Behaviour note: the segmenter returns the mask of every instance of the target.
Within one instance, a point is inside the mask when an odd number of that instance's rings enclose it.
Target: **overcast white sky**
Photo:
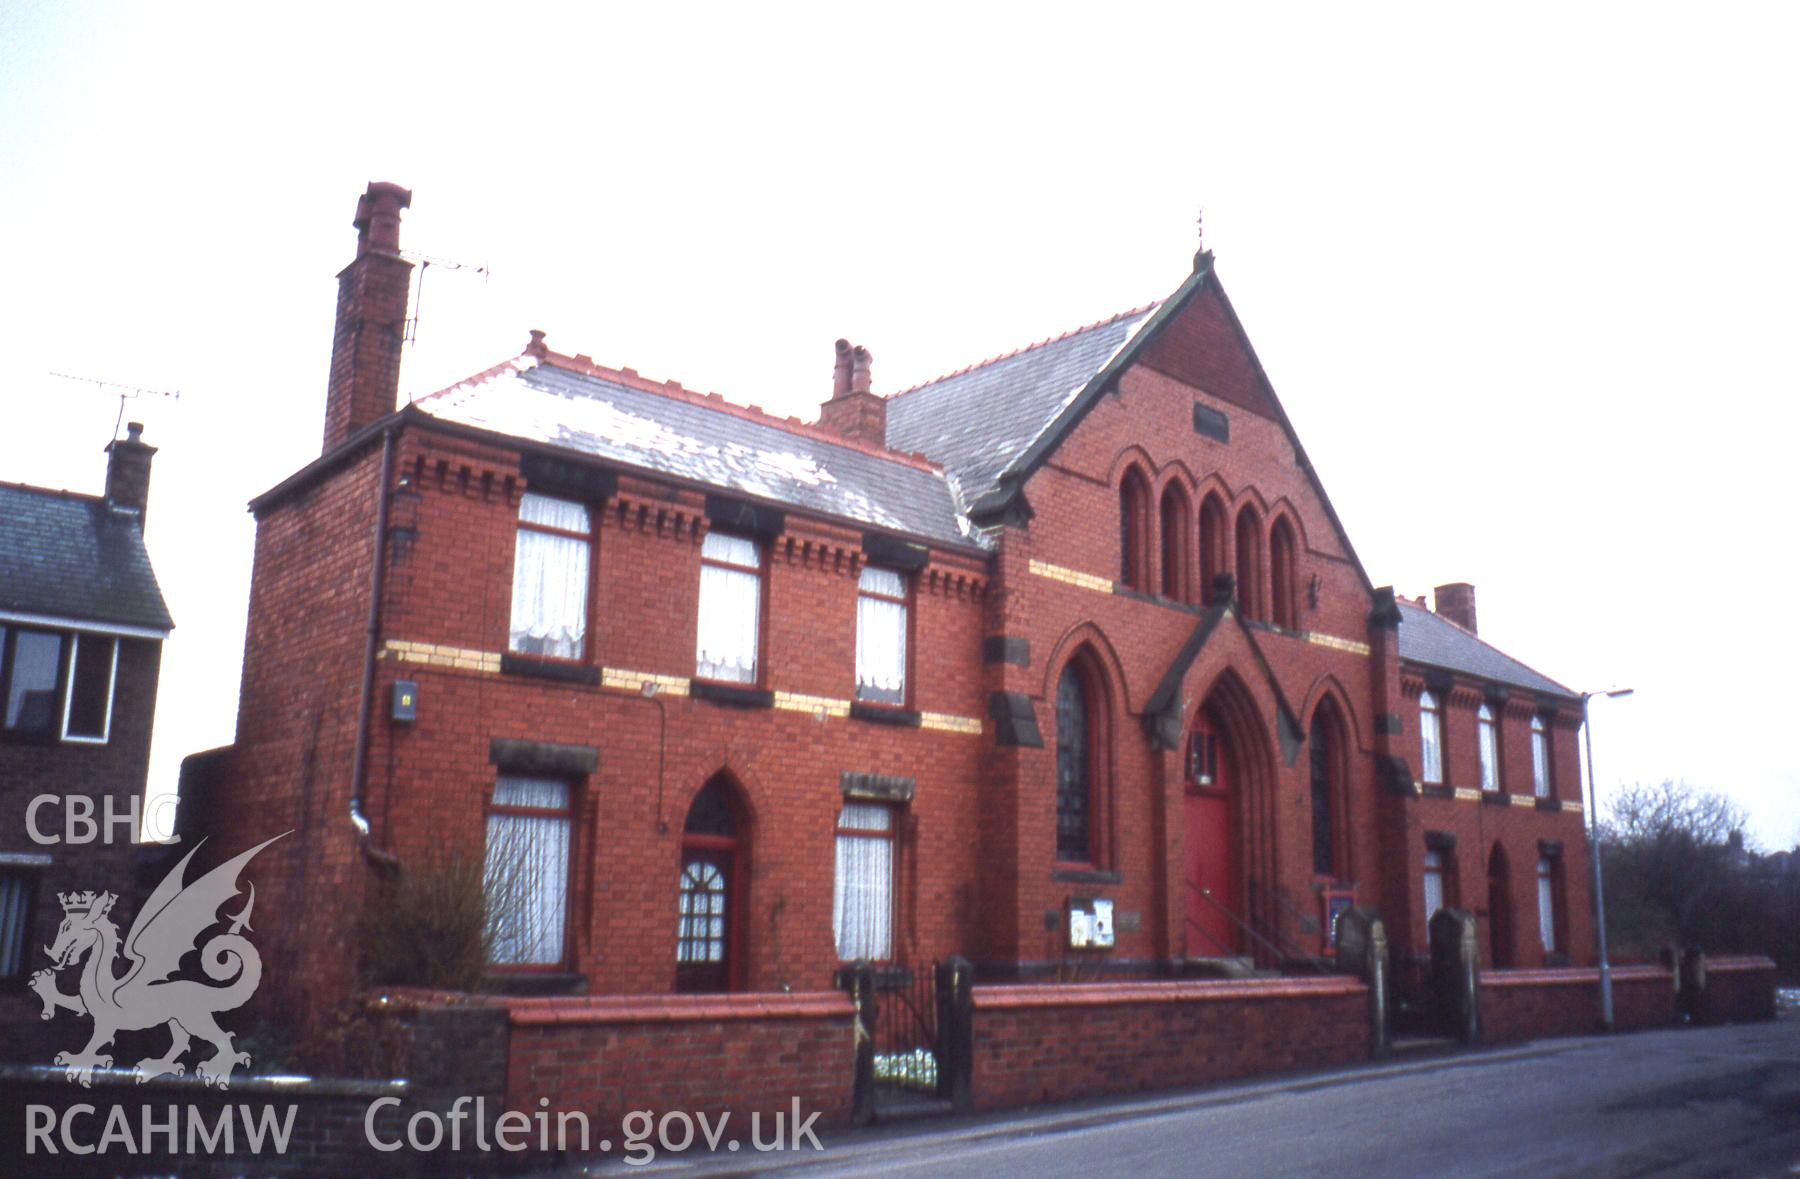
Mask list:
[[[1795,754],[1794,467],[1800,211],[1798,9],[1791,5],[1229,6],[893,4],[880,13],[770,6],[470,7],[57,4],[14,0],[0,7],[0,325],[0,479],[99,491],[118,398],[48,375],[58,370],[182,393],[128,404],[157,455],[147,538],[178,628],[166,646],[152,786],[172,788],[182,755],[232,739],[253,532],[244,502],[317,454],[338,269],[352,257],[354,200],[371,178],[412,187],[404,247],[493,268],[490,281],[433,268],[402,387],[422,394],[516,353],[537,326],[554,347],[809,419],[829,389],[832,340],[843,334],[873,349],[877,390],[892,390],[1168,294],[1189,269],[1198,207],[1225,283],[1373,578],[1415,595],[1451,579],[1477,584],[1482,635],[1575,689],[1630,685],[1635,697],[1595,704],[1600,786],[1673,777],[1733,795],[1766,848],[1800,839],[1800,755]]]

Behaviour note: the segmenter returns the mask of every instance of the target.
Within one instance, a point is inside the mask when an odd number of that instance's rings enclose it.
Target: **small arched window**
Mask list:
[[[1425,690],[1420,694],[1421,782],[1434,785],[1443,783],[1443,771],[1441,737],[1441,715],[1439,702],[1433,691]]]
[[[1172,600],[1184,602],[1192,600],[1188,585],[1191,575],[1189,568],[1189,501],[1179,484],[1171,483],[1164,491],[1160,502],[1161,558],[1161,593]]]
[[[1270,569],[1271,621],[1280,626],[1298,630],[1298,611],[1296,578],[1297,548],[1293,527],[1286,517],[1278,518],[1271,531],[1270,546]]]
[[[1477,719],[1479,763],[1480,767],[1480,786],[1483,791],[1491,792],[1500,790],[1499,774],[1498,733],[1494,711],[1489,704],[1484,703],[1478,708]]]
[[[1259,619],[1263,617],[1263,580],[1262,549],[1263,543],[1261,522],[1253,508],[1245,506],[1238,515],[1235,530],[1237,596],[1241,613],[1246,618]]]
[[[1218,575],[1229,570],[1226,547],[1227,535],[1227,517],[1222,501],[1216,493],[1208,493],[1203,500],[1199,515],[1200,598],[1205,605],[1214,605],[1216,597],[1214,584]]]
[[[1128,588],[1144,591],[1149,588],[1148,561],[1149,488],[1141,473],[1134,467],[1126,473],[1120,488],[1120,582]]]
[[[1090,677],[1075,659],[1070,661],[1060,675],[1056,699],[1056,743],[1057,761],[1056,812],[1057,818],[1056,859],[1073,863],[1094,863],[1094,783],[1099,725],[1095,713],[1097,698]]]
[[[1542,715],[1533,715],[1531,722],[1531,735],[1534,793],[1537,798],[1548,798],[1551,793],[1551,781],[1548,733],[1546,723]]]

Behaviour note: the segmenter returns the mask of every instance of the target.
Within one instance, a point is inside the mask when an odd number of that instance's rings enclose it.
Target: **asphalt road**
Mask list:
[[[1775,1023],[1548,1041],[1516,1048],[1161,1095],[822,1136],[825,1150],[782,1155],[663,1156],[646,1166],[624,1168],[616,1157],[594,1171],[603,1174],[775,1175],[813,1179],[852,1175],[926,1179],[975,1174],[986,1177],[1203,1176],[1463,1177],[1800,1176],[1800,1018]]]

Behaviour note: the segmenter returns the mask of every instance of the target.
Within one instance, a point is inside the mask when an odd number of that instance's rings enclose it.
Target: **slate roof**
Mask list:
[[[696,395],[677,396],[524,356],[414,403],[414,408],[437,419],[563,447],[622,465],[693,481],[751,497],[937,543],[970,548],[980,543],[961,512],[953,479],[926,464],[829,441],[803,428],[791,429],[746,410],[708,404]]]
[[[972,367],[888,398],[887,443],[893,450],[922,453],[945,466],[959,481],[965,503],[974,504],[999,489],[1000,475],[1062,416],[1075,399],[1152,317],[1158,306],[1153,304]]]
[[[1401,625],[1399,631],[1400,657],[1405,661],[1443,669],[1526,690],[1575,698],[1578,694],[1521,663],[1452,622],[1423,607],[1400,599]]]
[[[114,511],[101,498],[16,484],[0,484],[0,610],[150,628],[166,632],[173,626],[143,542],[139,517]]]

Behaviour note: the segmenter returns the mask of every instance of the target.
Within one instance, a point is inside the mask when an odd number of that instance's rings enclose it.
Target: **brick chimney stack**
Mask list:
[[[871,353],[865,347],[853,345],[841,338],[835,345],[835,364],[832,398],[822,404],[819,425],[847,439],[882,448],[886,446],[886,400],[872,393]]]
[[[1478,633],[1475,594],[1475,587],[1468,583],[1451,583],[1434,587],[1435,612],[1473,634]]]
[[[357,256],[339,275],[339,289],[322,449],[329,453],[362,428],[394,411],[399,390],[399,369],[412,265],[399,256],[400,213],[410,206],[411,192],[392,183],[372,181],[359,199],[353,224],[358,231]]]
[[[134,511],[142,521],[147,512],[147,498],[153,456],[157,449],[141,441],[143,423],[131,422],[127,426],[128,434],[125,439],[115,439],[105,448],[109,456],[106,481],[105,497],[109,506]]]

